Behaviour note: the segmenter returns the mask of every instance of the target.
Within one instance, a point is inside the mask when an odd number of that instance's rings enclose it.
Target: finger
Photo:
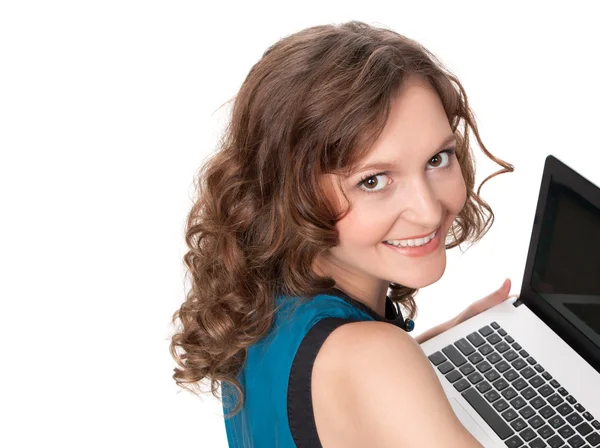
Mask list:
[[[511,286],[511,282],[508,277],[503,283],[500,288],[481,300],[487,305],[496,304],[501,302],[508,298]]]

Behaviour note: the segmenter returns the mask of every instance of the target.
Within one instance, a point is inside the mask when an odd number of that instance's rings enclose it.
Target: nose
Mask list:
[[[426,178],[420,177],[414,177],[411,180],[404,193],[404,197],[402,201],[405,206],[402,215],[404,219],[414,224],[415,228],[419,228],[431,230],[435,229],[441,222],[443,212],[443,208],[436,191],[429,183]]]

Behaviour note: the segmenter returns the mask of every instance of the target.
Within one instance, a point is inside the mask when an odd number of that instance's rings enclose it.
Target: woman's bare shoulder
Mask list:
[[[402,446],[421,447],[456,447],[467,448],[480,446],[457,419],[427,358],[416,341],[402,329],[388,323],[369,321],[349,323],[341,326],[332,332],[325,341],[318,354],[314,364],[311,382],[311,391],[317,431],[324,448],[363,446],[392,447]]]

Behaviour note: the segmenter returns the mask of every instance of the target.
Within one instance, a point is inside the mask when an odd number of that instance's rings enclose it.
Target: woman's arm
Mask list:
[[[419,447],[472,448],[481,446],[459,421],[453,411],[432,366],[419,346],[411,336],[401,329],[386,323],[369,321],[345,324],[333,331],[326,340],[318,354],[313,367],[311,389],[317,432],[324,448],[379,447]]]
[[[417,343],[421,344],[430,339],[457,325],[456,319],[452,319],[452,320],[445,322],[434,327],[420,334],[414,338]]]
[[[520,296],[517,294],[509,295],[511,285],[511,281],[507,278],[499,289],[485,297],[472,303],[456,317],[448,321],[434,327],[415,337],[415,340],[420,344],[457,325],[476,315],[501,303],[508,298],[515,298]]]

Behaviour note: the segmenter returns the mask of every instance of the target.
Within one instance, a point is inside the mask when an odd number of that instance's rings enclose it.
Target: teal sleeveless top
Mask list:
[[[354,299],[338,288],[331,288],[327,293],[316,295],[311,299],[277,296],[275,301],[276,311],[273,325],[267,335],[256,343],[249,347],[245,364],[237,377],[244,391],[244,402],[240,411],[232,417],[226,417],[232,411],[234,403],[231,399],[233,388],[226,383],[222,384],[223,407],[227,437],[230,448],[318,448],[322,446],[319,440],[312,408],[311,387],[312,368],[318,352],[328,335],[339,326],[349,322],[378,320],[405,328],[405,322],[400,311],[388,297],[386,301],[385,318],[364,304]]]

